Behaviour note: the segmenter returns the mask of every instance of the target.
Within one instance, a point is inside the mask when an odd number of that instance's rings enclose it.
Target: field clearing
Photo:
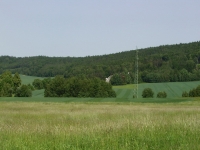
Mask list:
[[[114,149],[118,150],[131,149],[137,150],[158,149],[177,149],[181,150],[190,149],[196,150],[200,149],[200,100],[196,99],[195,101],[191,102],[162,104],[120,103],[73,103],[29,102],[0,102],[0,149],[57,149],[61,150],[68,149],[85,149],[89,150],[100,149]]]
[[[164,91],[167,93],[167,97],[170,98],[178,98],[182,97],[182,93],[183,91],[187,91],[187,92],[192,89],[198,87],[196,86],[200,85],[200,81],[194,81],[192,82],[175,82],[157,83],[143,83],[139,84],[139,88],[138,92],[139,94],[139,98],[142,98],[142,91],[146,88],[151,88],[154,92],[154,97],[156,98],[157,93],[160,92]],[[113,86],[113,88],[117,94],[117,98],[132,98],[133,94],[134,85],[132,84],[128,85],[120,86]]]
[[[20,77],[22,81],[22,84],[33,84],[31,83],[35,80],[33,79],[39,79],[43,80],[45,78],[41,77],[29,76],[28,76],[20,74]]]

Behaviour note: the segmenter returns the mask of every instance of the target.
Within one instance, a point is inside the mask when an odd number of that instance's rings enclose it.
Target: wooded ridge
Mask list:
[[[87,78],[94,77],[98,77],[104,79],[109,76],[113,75],[112,83],[116,85],[121,84],[133,83],[134,79],[135,50],[131,50],[118,53],[105,55],[96,56],[76,57],[49,57],[45,56],[23,57],[4,56],[0,56],[0,74],[7,70],[11,71],[13,73],[17,72],[21,74],[33,76],[44,77],[53,77],[57,75],[64,75],[66,78],[78,76]],[[151,47],[143,49],[139,49],[139,82],[161,82],[184,81],[191,81],[200,80],[200,41],[189,43],[184,44],[164,45],[156,47]]]

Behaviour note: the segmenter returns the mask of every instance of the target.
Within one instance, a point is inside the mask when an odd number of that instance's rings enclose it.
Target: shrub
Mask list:
[[[33,91],[35,90],[32,84],[28,83],[30,84],[27,85],[30,90]]]
[[[191,90],[189,92],[189,97],[196,97],[196,89],[195,88]]]
[[[200,97],[200,85],[198,86],[197,87],[190,90],[189,93],[185,92],[182,93],[182,97]]]
[[[166,98],[167,96],[167,94],[164,90],[163,92],[159,92],[157,95],[157,98]]]
[[[196,91],[196,95],[194,96],[199,97],[200,97],[200,84],[198,87],[197,85]]]
[[[34,79],[33,83],[31,84],[35,87],[34,88],[39,90],[44,88],[43,85],[43,84],[42,80],[38,79]]]
[[[142,93],[142,97],[145,98],[153,98],[154,93],[151,88],[145,88]]]
[[[32,96],[32,92],[27,85],[23,85],[17,89],[16,92],[15,97],[31,97]]]
[[[185,91],[182,93],[182,97],[189,97],[189,93]]]

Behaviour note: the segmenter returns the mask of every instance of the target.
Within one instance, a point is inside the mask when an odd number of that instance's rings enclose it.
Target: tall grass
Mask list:
[[[32,102],[0,102],[0,149],[62,149],[92,149],[90,150],[99,149],[137,149],[135,150],[148,149],[200,149],[200,106],[200,101],[193,101],[195,102],[190,102],[171,104],[142,104],[126,103],[122,104],[112,103],[44,103],[40,102],[36,103]]]

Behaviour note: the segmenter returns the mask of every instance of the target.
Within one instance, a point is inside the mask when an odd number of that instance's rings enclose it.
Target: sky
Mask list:
[[[200,41],[200,0],[0,0],[0,55],[6,55],[19,57],[34,56],[69,57],[82,57],[115,53],[132,50],[144,48],[153,47],[164,45],[195,42],[196,41]]]

